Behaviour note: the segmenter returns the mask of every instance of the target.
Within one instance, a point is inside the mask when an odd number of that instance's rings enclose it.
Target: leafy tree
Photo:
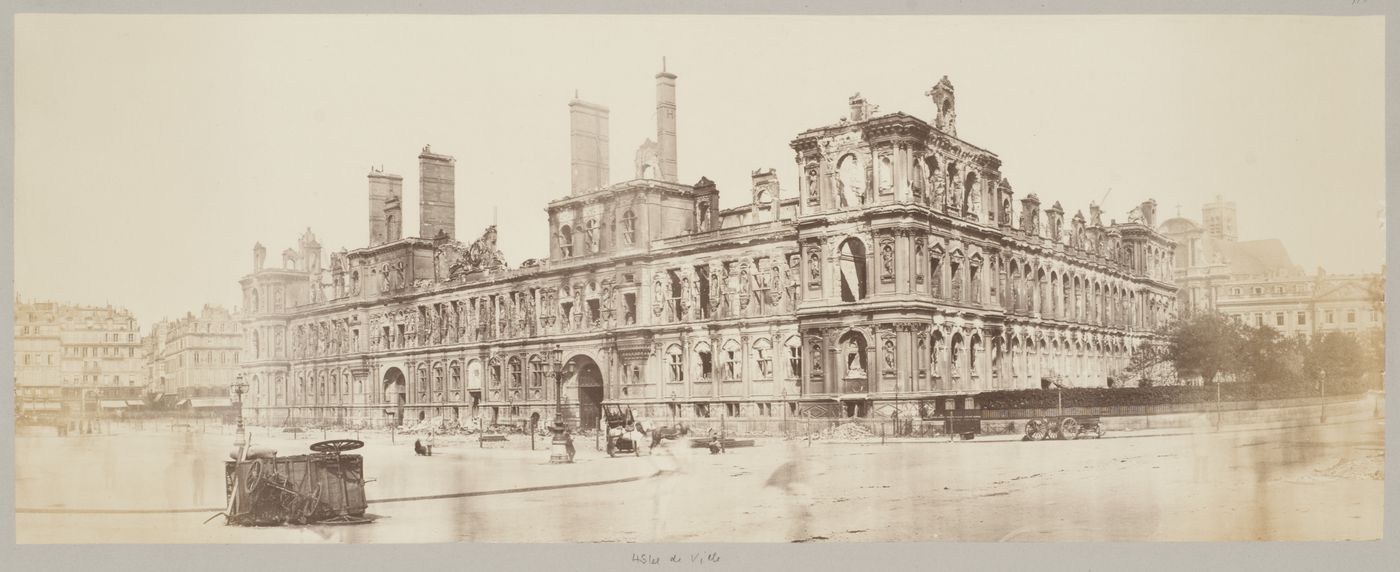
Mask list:
[[[1200,376],[1206,384],[1214,383],[1218,374],[1238,371],[1240,363],[1240,355],[1245,338],[1242,326],[1235,321],[1219,313],[1207,313],[1198,315],[1188,320],[1177,322],[1169,334],[1168,356],[1179,373]]]
[[[1305,361],[1305,372],[1310,379],[1318,379],[1325,375],[1327,379],[1355,379],[1366,370],[1366,354],[1361,344],[1353,334],[1340,332],[1332,332],[1326,334],[1312,344]]]
[[[1237,367],[1247,381],[1258,383],[1264,382],[1273,383],[1285,381],[1287,375],[1284,351],[1286,346],[1285,340],[1274,328],[1267,326],[1251,327],[1243,326],[1239,328],[1242,335],[1240,344]]]
[[[1136,379],[1139,387],[1151,387],[1162,381],[1166,381],[1162,371],[1164,365],[1169,365],[1168,348],[1166,344],[1154,341],[1146,341],[1137,345],[1132,351],[1129,362],[1125,369],[1129,379]]]

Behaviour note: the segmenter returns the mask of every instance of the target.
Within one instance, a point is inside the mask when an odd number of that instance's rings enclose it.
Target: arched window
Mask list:
[[[428,402],[429,378],[429,372],[426,365],[419,365],[415,381],[415,388],[418,395],[418,402]]]
[[[508,365],[510,377],[510,388],[520,388],[522,385],[522,380],[523,374],[521,360],[517,357],[511,357],[508,361]]]
[[[723,381],[735,381],[739,380],[739,355],[741,348],[739,344],[733,340],[729,340],[722,346],[722,355],[721,372]]]
[[[637,217],[631,209],[626,209],[622,215],[622,238],[625,245],[634,245],[636,236],[636,221]]]
[[[840,159],[837,168],[837,175],[835,179],[837,200],[840,207],[845,208],[859,206],[865,202],[865,172],[855,154],[848,154]]]
[[[761,338],[754,343],[752,347],[754,351],[754,361],[757,375],[757,379],[770,379],[773,377],[772,364],[772,344],[765,338]]]
[[[802,344],[799,336],[792,336],[784,343],[787,350],[788,377],[793,379],[800,378],[801,372]]]
[[[449,370],[449,381],[451,390],[457,391],[462,389],[462,375],[460,363],[454,360],[450,362],[448,370]]]
[[[696,361],[699,377],[699,381],[704,382],[712,381],[713,373],[713,362],[711,346],[708,343],[700,342],[695,345]]]
[[[941,245],[935,244],[930,250],[930,271],[931,293],[934,298],[943,298],[943,284],[942,275],[944,252]]]
[[[597,219],[590,219],[586,221],[585,227],[587,250],[588,253],[595,253],[599,252],[600,242],[600,235]]]
[[[843,301],[852,302],[860,299],[864,299],[867,295],[866,276],[866,253],[864,245],[859,239],[850,238],[841,243],[839,253],[841,296]]]
[[[434,364],[433,373],[433,390],[436,392],[441,392],[444,388],[444,366],[440,363]]]
[[[259,333],[256,329],[251,332],[251,342],[253,354],[255,359],[260,359],[261,350]]]
[[[573,256],[573,233],[572,228],[568,225],[562,225],[559,230],[559,248],[561,257],[568,258]]]
[[[545,363],[539,355],[534,355],[529,358],[530,370],[530,388],[540,388],[544,386],[545,370]]]
[[[486,365],[486,382],[490,384],[493,389],[500,389],[501,385],[501,363],[500,358],[491,358],[490,364]]]
[[[668,347],[666,352],[669,374],[669,382],[684,382],[683,352],[682,348],[675,343]]]

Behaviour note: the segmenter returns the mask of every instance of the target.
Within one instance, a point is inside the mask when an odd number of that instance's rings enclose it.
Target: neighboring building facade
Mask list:
[[[944,78],[928,92],[937,109],[932,123],[901,113],[878,115],[862,97],[851,98],[849,117],[834,125],[806,131],[791,142],[801,173],[795,192],[785,196],[773,170],[753,172],[750,205],[720,211],[718,187],[706,178],[687,186],[676,179],[675,75],[657,74],[657,141],[646,141],[636,155],[636,180],[609,182],[607,108],[579,101],[571,103],[572,193],[547,205],[550,256],[508,269],[496,247],[494,227],[470,245],[457,241],[452,227],[455,160],[425,148],[419,158],[423,202],[419,238],[402,237],[401,176],[369,173],[369,247],[332,253],[328,271],[320,267],[320,246],[309,232],[283,255],[283,268],[266,268],[264,247],[254,246],[254,271],[241,280],[245,300],[243,370],[251,388],[247,412],[262,423],[312,418],[351,421],[478,417],[488,424],[553,418],[558,402],[568,422],[592,427],[601,404],[623,404],[646,418],[739,417],[888,415],[895,399],[971,396],[988,389],[1040,387],[1044,378],[1059,375],[1075,385],[1105,385],[1127,362],[1131,349],[1173,314],[1172,243],[1154,230],[1155,202],[1142,203],[1129,223],[1103,225],[1097,206],[1066,224],[1059,204],[1043,211],[1034,193],[1017,201],[995,155],[957,138],[953,86]],[[549,354],[557,347],[570,367],[556,386]]]
[[[56,389],[62,413],[70,415],[91,415],[104,412],[116,413],[141,404],[140,395],[145,383],[141,343],[135,318],[126,310],[121,308],[80,306],[47,302],[23,302],[17,299],[15,304],[16,352],[16,382],[19,395],[31,394],[42,399],[34,401],[51,402]],[[53,410],[53,405],[41,405],[30,409]]]
[[[1186,316],[1217,311],[1253,326],[1269,326],[1288,336],[1312,337],[1331,331],[1349,331],[1355,333],[1384,328],[1384,273],[1356,275],[1329,275],[1321,268],[1314,274],[1309,274],[1292,262],[1282,242],[1277,239],[1238,241],[1235,203],[1218,200],[1203,207],[1204,226],[1181,216],[1164,221],[1158,230],[1179,244],[1173,264],[1173,272],[1180,287],[1179,306]]]
[[[170,401],[173,406],[206,407],[216,404],[223,407],[229,406],[230,389],[239,370],[238,363],[243,346],[241,326],[231,311],[219,306],[205,305],[197,316],[191,312],[179,319],[162,321],[154,325],[144,342],[147,352],[150,384],[148,391],[158,399]]]

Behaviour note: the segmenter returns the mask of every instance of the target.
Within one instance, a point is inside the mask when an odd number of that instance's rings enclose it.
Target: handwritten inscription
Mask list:
[[[689,554],[671,553],[667,554],[647,553],[633,553],[631,557],[631,563],[647,566],[677,565],[675,564],[692,565],[717,564],[722,560],[718,552],[699,552]]]

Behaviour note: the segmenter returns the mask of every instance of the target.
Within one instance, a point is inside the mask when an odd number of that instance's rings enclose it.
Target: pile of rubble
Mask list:
[[[1384,455],[1378,453],[1365,456],[1338,460],[1337,464],[1325,469],[1318,469],[1318,473],[1324,476],[1345,479],[1361,479],[1384,480]]]
[[[853,440],[868,439],[877,437],[877,435],[869,428],[857,423],[845,423],[824,430],[818,433],[815,437],[820,439]]]

